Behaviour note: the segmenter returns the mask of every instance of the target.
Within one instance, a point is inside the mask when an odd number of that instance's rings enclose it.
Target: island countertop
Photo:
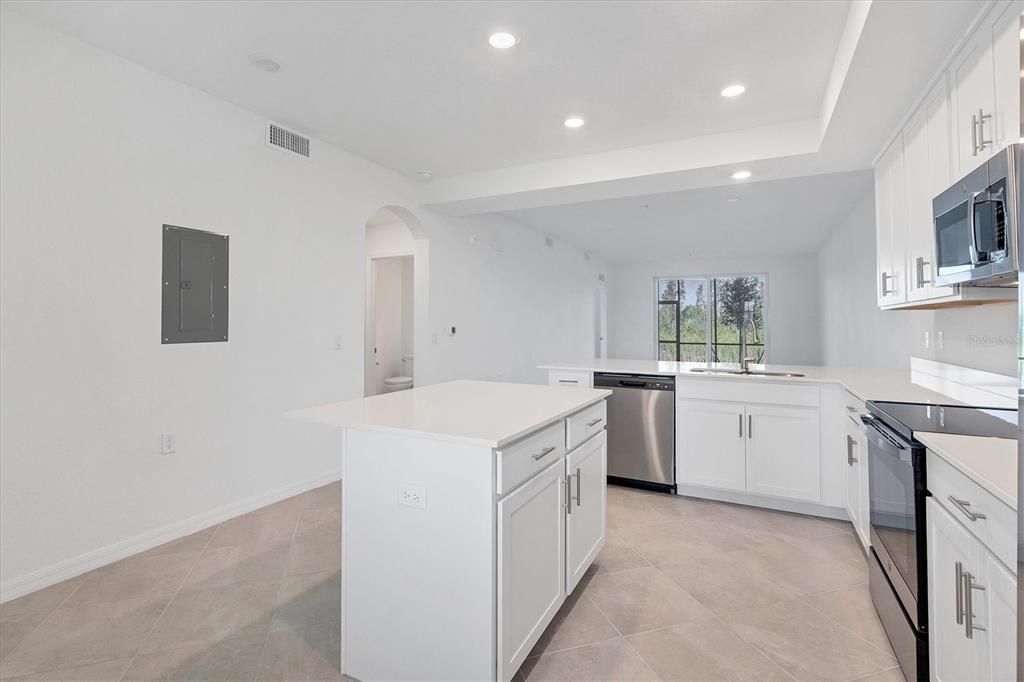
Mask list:
[[[540,427],[563,418],[610,395],[611,391],[600,389],[476,381],[452,381],[364,398],[323,405],[291,412],[288,416],[333,426],[416,435],[498,448]]]

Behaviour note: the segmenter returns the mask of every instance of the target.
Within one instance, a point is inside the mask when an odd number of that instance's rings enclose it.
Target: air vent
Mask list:
[[[310,157],[310,139],[273,123],[267,123],[267,136],[266,141],[267,145],[276,148],[306,157]]]

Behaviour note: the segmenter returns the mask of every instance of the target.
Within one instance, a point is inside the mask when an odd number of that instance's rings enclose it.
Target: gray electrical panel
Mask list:
[[[162,344],[228,341],[228,236],[200,230],[163,225]]]

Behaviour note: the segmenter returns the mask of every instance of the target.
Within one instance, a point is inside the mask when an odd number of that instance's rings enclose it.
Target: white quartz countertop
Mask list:
[[[942,433],[924,433],[915,431],[915,437],[936,454],[1003,501],[1006,504],[1016,510],[1017,506],[1017,439],[992,438]]]
[[[749,365],[753,369],[775,372],[804,374],[804,377],[792,377],[714,374],[691,372],[695,368],[739,369],[736,363],[706,363],[619,359],[594,359],[578,362],[559,362],[540,365],[539,369],[658,375],[681,375],[698,379],[736,381],[755,381],[839,384],[862,400],[882,400],[939,404],[966,404],[962,401],[921,386],[912,381],[910,370],[792,365]],[[990,407],[1009,406],[1000,401],[998,396],[983,394],[974,402],[965,403]]]
[[[563,418],[610,395],[611,391],[600,389],[476,381],[453,381],[370,397],[323,405],[288,413],[293,417],[333,426],[416,435],[495,447],[499,447],[540,427]]]

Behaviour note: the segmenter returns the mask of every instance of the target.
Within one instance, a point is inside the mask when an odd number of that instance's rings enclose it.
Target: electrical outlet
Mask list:
[[[160,443],[160,454],[163,455],[173,454],[175,452],[176,444],[176,437],[174,433],[162,433]]]
[[[944,350],[944,332],[939,330],[936,334],[936,341],[938,350]]]
[[[476,234],[470,234],[468,240],[470,245],[476,245],[478,241],[478,239]]]
[[[342,350],[343,344],[341,335],[337,335],[334,340],[334,350]]]
[[[427,491],[425,487],[412,485],[400,484],[398,490],[398,501],[399,505],[421,509],[427,509]]]
[[[929,349],[931,345],[930,331],[924,331],[924,348]]]
[[[456,327],[454,326],[448,326],[445,328],[445,332],[447,336],[455,336],[456,334]]]

